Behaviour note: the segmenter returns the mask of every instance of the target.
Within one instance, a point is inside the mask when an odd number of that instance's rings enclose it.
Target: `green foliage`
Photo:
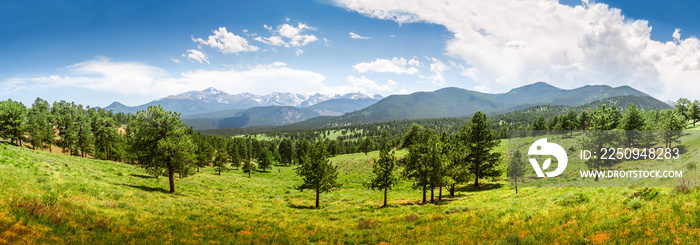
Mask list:
[[[337,167],[330,163],[328,159],[328,155],[325,149],[325,145],[319,141],[311,148],[308,155],[303,156],[301,163],[296,169],[297,174],[302,178],[303,183],[295,188],[301,191],[304,190],[314,190],[316,193],[316,198],[315,207],[320,208],[319,197],[321,193],[328,192],[335,188],[340,187],[340,183],[337,180],[338,174]]]
[[[44,149],[50,147],[53,143],[54,133],[50,110],[50,106],[48,102],[40,98],[37,98],[28,112],[27,121],[27,132],[30,137],[30,142],[34,149]]]
[[[262,171],[266,171],[267,169],[271,169],[272,165],[272,159],[271,154],[267,149],[263,149],[259,151],[257,158],[258,166]]]
[[[194,156],[195,146],[192,142],[189,135],[186,134],[186,128],[183,122],[179,118],[179,114],[171,112],[166,112],[161,106],[151,106],[145,111],[139,111],[133,120],[129,122],[129,127],[133,129],[134,145],[132,149],[136,149],[136,157],[141,165],[155,173],[159,173],[163,170],[167,171],[169,178],[171,194],[175,192],[174,177],[175,172],[184,172],[186,165],[192,163]]]
[[[254,172],[256,168],[256,166],[252,161],[250,158],[248,158],[244,160],[242,166],[241,165],[241,170],[245,173],[247,173],[249,178],[251,178],[252,171],[253,172]]]
[[[397,185],[398,180],[394,173],[397,166],[396,165],[397,160],[394,152],[388,142],[383,142],[380,147],[380,157],[376,161],[373,166],[372,171],[373,175],[370,180],[367,184],[368,188],[375,190],[383,190],[385,193],[383,206],[387,206],[387,200],[386,194],[387,190],[392,188],[396,183]]]
[[[228,155],[226,152],[220,151],[218,152],[217,152],[213,162],[213,164],[219,175],[221,175],[221,172],[227,169],[228,163],[227,165],[228,159]]]
[[[469,170],[475,177],[475,186],[479,185],[479,178],[500,176],[500,173],[496,167],[499,161],[501,154],[493,150],[500,142],[495,136],[494,132],[490,129],[491,125],[485,114],[481,112],[477,112],[472,118],[467,125],[464,126],[459,137],[467,152],[466,157],[467,161],[470,165]]]
[[[560,206],[567,207],[573,207],[587,202],[590,200],[585,194],[581,193],[571,193],[566,195],[555,200],[554,199],[554,203]]]
[[[518,181],[522,181],[522,178],[524,174],[526,166],[525,162],[523,159],[522,154],[519,150],[515,150],[515,151],[510,157],[508,169],[508,176],[511,180],[516,190],[516,193],[518,193],[517,185]]]
[[[283,138],[278,147],[278,150],[280,154],[282,163],[289,165],[291,164],[294,156],[294,148],[292,140],[291,140],[287,138]]]
[[[26,126],[25,122],[27,118],[27,108],[20,102],[13,101],[9,99],[5,101],[0,101],[0,137],[5,138],[9,138],[14,145],[21,145],[22,140],[24,140],[24,134],[26,130]]]
[[[366,154],[373,149],[374,145],[373,141],[369,137],[365,137],[359,147],[360,147],[360,150]]]

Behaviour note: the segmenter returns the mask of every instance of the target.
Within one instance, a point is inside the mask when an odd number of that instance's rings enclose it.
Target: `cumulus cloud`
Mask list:
[[[430,70],[432,74],[431,79],[434,84],[439,85],[444,85],[445,80],[442,74],[450,68],[438,59],[433,57],[429,59],[433,62],[430,65]]]
[[[266,25],[262,26],[269,31],[274,35],[269,37],[263,37],[259,36],[253,39],[255,40],[269,45],[277,46],[292,47],[302,47],[319,40],[315,35],[302,34],[303,32],[316,30],[315,28],[303,23],[298,22],[296,27],[287,23],[282,24],[273,29],[272,27]],[[298,51],[297,54],[301,54]]]
[[[418,68],[421,64],[416,58],[408,60],[404,58],[399,58],[395,57],[390,60],[386,59],[381,59],[379,58],[374,61],[370,62],[365,62],[354,65],[353,67],[358,73],[375,72],[379,73],[383,72],[399,74],[418,74]]]
[[[195,61],[199,62],[201,65],[201,63],[205,63],[209,64],[208,58],[207,55],[200,51],[199,50],[189,49],[188,51],[187,49],[187,54],[183,54],[182,56],[187,58],[189,60],[194,62]],[[178,63],[180,62],[175,62]]]
[[[325,76],[311,71],[288,68],[285,63],[275,62],[271,64],[252,66],[244,69],[200,70],[188,71],[174,76],[157,67],[133,62],[115,62],[105,58],[99,58],[94,60],[78,63],[65,68],[70,75],[66,76],[50,75],[52,76],[16,77],[0,82],[1,88],[0,93],[7,94],[23,90],[36,89],[74,87],[102,91],[114,92],[125,95],[165,96],[180,93],[191,90],[201,90],[211,86],[229,92],[248,92],[262,94],[279,91],[307,94],[311,91],[321,91],[328,88],[323,84]]]
[[[362,36],[353,32],[350,32],[349,34],[352,39],[370,39],[373,37]]]
[[[171,58],[171,62],[172,60],[173,62],[179,64],[183,62],[181,61],[180,60],[175,58]]]
[[[696,97],[700,90],[695,81],[700,77],[700,42],[694,37],[682,39],[680,29],[673,32],[673,42],[659,42],[650,38],[651,27],[647,21],[625,18],[619,9],[612,8],[605,4],[584,2],[577,6],[566,6],[554,0],[534,1],[518,1],[504,0],[482,1],[360,0],[338,0],[341,6],[369,17],[394,21],[400,24],[422,22],[441,25],[454,34],[446,43],[445,50],[449,56],[463,60],[466,66],[461,72],[482,86],[491,88],[496,92],[503,92],[513,87],[531,83],[533,79],[550,79],[555,85],[568,88],[589,84],[630,85],[653,95],[671,99],[677,96]]]
[[[234,34],[227,31],[226,27],[219,27],[219,30],[213,30],[214,35],[211,35],[205,40],[201,38],[191,38],[194,42],[209,46],[218,50],[224,54],[233,54],[241,52],[254,52],[260,49],[256,46],[249,44],[247,40],[243,37]]]

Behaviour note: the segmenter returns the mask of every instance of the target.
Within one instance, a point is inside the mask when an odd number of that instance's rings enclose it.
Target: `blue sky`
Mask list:
[[[278,92],[339,94],[358,91],[385,95],[434,90],[449,86],[494,93],[506,92],[512,88],[542,80],[562,88],[573,88],[589,84],[629,85],[664,100],[674,100],[681,96],[695,99],[696,78],[700,76],[700,49],[697,5],[694,1],[666,3],[659,1],[554,2],[490,1],[397,1],[341,0],[330,1],[0,1],[0,99],[10,98],[29,104],[38,96],[50,101],[65,100],[95,106],[105,106],[115,100],[133,106],[167,95],[214,87],[229,93],[249,92],[259,94]]]

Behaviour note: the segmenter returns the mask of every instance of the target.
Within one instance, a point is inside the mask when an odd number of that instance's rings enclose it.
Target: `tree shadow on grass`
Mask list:
[[[301,205],[290,203],[288,203],[288,207],[296,209],[307,209],[311,210],[316,209],[315,206],[311,205]]]
[[[152,176],[137,174],[130,174],[130,176],[135,177],[146,179],[155,178]]]
[[[169,194],[171,193],[169,191],[159,187],[153,187],[134,185],[127,184],[123,184],[121,185],[125,186],[138,189],[149,192],[159,192]]]
[[[502,183],[485,183],[487,184],[482,184],[477,187],[474,186],[470,184],[465,186],[457,187],[456,186],[456,191],[461,192],[478,192],[485,191],[502,188],[504,184]]]

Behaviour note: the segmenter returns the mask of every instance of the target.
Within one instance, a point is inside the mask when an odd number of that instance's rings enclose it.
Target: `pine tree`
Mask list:
[[[290,139],[286,138],[283,138],[278,147],[278,150],[281,156],[281,160],[283,164],[289,165],[291,164],[294,156],[294,150],[293,143]]]
[[[38,148],[41,149],[50,148],[53,143],[54,133],[53,126],[51,122],[50,106],[48,102],[40,98],[37,98],[28,112],[27,121],[27,132],[30,136],[30,142],[35,150]]]
[[[266,171],[269,168],[271,168],[272,162],[270,154],[268,150],[267,149],[263,149],[259,151],[257,159],[258,165],[258,166],[262,171]]]
[[[228,154],[226,152],[222,151],[219,151],[216,153],[216,157],[214,159],[214,166],[218,172],[218,173],[220,176],[222,171],[227,169]]]
[[[518,187],[517,185],[519,180],[522,181],[522,178],[524,174],[525,167],[525,163],[522,158],[522,153],[518,150],[516,150],[511,156],[510,162],[508,170],[508,176],[514,185],[515,186],[516,194],[518,193]]]
[[[365,137],[362,141],[360,145],[360,150],[366,154],[367,155],[369,151],[371,151],[373,148],[373,142],[369,137]]]
[[[170,190],[171,194],[175,192],[174,172],[184,172],[187,164],[193,161],[196,147],[191,140],[190,135],[186,134],[186,125],[180,119],[179,113],[168,112],[159,106],[149,106],[146,111],[139,111],[129,125],[133,130],[134,144],[133,148],[136,152],[136,156],[139,162],[153,173],[159,173],[164,170],[168,173]]]
[[[296,173],[303,178],[303,183],[296,188],[301,191],[307,189],[316,191],[316,198],[315,207],[320,208],[320,194],[342,186],[337,181],[338,174],[337,167],[330,163],[324,144],[319,140],[311,149],[308,155],[302,157],[302,161],[296,169]]]
[[[247,158],[243,163],[241,168],[244,173],[247,173],[249,178],[251,178],[251,174],[254,170],[255,172],[256,167],[255,165],[250,158]]]
[[[390,144],[386,141],[383,141],[380,148],[380,156],[374,164],[373,167],[373,175],[370,181],[367,185],[369,189],[376,190],[384,190],[383,208],[387,206],[387,190],[392,188],[398,181],[394,173],[396,166],[396,159],[395,152],[391,148]]]
[[[474,175],[475,179],[474,185],[478,187],[480,178],[491,177],[495,177],[501,175],[496,167],[500,157],[500,153],[495,152],[495,147],[499,145],[500,141],[495,136],[494,132],[490,129],[491,124],[488,120],[486,115],[479,110],[462,129],[460,132],[460,137],[466,149],[466,160],[470,165],[470,172]]]
[[[19,146],[22,146],[22,142],[24,138],[24,134],[26,130],[27,108],[20,102],[12,101],[10,98],[6,101],[0,101],[0,137],[6,138],[10,139],[12,144]]]

